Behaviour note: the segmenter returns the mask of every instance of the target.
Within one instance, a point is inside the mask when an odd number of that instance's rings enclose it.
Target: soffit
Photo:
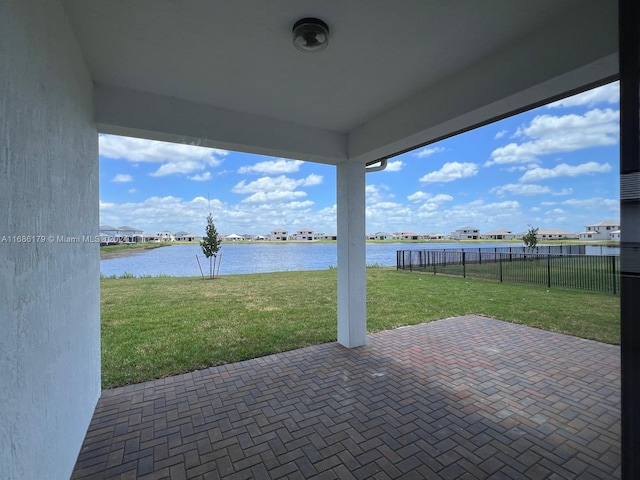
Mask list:
[[[303,0],[254,0],[232,1],[191,0],[62,0],[94,82],[100,86],[144,93],[268,121],[272,119],[289,124],[348,135],[382,116],[431,86],[441,84],[524,38],[528,38],[559,18],[570,18],[571,12],[595,3],[576,0],[532,1],[519,0],[465,1],[435,0],[405,0],[398,2],[383,0],[328,0],[312,2]],[[290,29],[297,19],[313,15],[327,22],[331,31],[329,48],[318,54],[304,54],[293,48]]]

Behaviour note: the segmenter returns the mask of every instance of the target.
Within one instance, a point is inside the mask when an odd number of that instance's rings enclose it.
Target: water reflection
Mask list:
[[[221,263],[220,274],[242,274],[284,271],[317,270],[328,269],[337,265],[337,247],[335,243],[278,243],[266,242],[246,244],[223,244],[221,251]],[[197,254],[206,276],[209,268],[208,260],[204,258],[200,245],[184,245],[180,244],[150,250],[132,256],[101,260],[101,273],[108,276],[115,275],[119,276],[127,272],[137,276],[146,275],[199,276],[200,272],[196,258]],[[489,248],[509,246],[517,247],[521,244],[509,243],[476,243],[472,244],[446,243],[426,243],[418,244],[396,243],[367,243],[366,248],[366,263],[387,266],[396,266],[396,250],[447,249],[466,249]],[[618,248],[588,246],[586,254],[619,254]]]

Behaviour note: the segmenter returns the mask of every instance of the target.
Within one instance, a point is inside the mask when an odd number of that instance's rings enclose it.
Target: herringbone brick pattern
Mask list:
[[[72,479],[278,479],[282,478],[349,479],[485,479],[549,479],[570,478],[603,479],[620,477],[619,348],[594,342],[477,316],[465,316],[369,335],[367,346],[349,350],[335,343],[320,345],[103,392],[73,473]]]

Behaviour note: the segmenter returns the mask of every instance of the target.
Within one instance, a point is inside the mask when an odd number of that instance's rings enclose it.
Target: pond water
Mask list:
[[[220,251],[220,275],[231,274],[243,274],[285,271],[314,270],[328,269],[337,265],[337,247],[335,243],[284,243],[267,242],[263,243],[238,244],[224,243]],[[138,276],[147,275],[200,276],[197,255],[206,276],[208,271],[208,261],[203,255],[199,245],[178,244],[144,251],[130,256],[101,260],[101,274],[108,276],[128,273]],[[401,250],[444,249],[462,249],[490,248],[507,246],[518,247],[517,243],[478,243],[470,244],[448,243],[430,243],[412,244],[391,242],[393,243],[366,243],[366,261],[368,265],[396,266],[396,251]],[[587,254],[617,254],[619,249],[594,246],[587,248]]]

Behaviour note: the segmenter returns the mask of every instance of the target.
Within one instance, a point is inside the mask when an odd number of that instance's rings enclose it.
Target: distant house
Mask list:
[[[451,235],[453,239],[458,240],[477,240],[480,236],[480,232],[478,228],[468,227],[463,227],[453,231]]]
[[[233,242],[239,241],[243,241],[246,239],[242,236],[238,235],[234,233],[232,233],[232,234],[224,236],[223,239],[223,240]]]
[[[162,231],[157,233],[157,237],[159,238],[159,241],[175,241],[175,237],[173,233],[169,231]]]
[[[609,233],[609,240],[615,240],[620,241],[621,237],[621,230],[616,230]]]
[[[324,239],[329,240],[337,241],[337,234],[335,233],[324,234]]]
[[[138,243],[143,241],[143,231],[139,229],[133,227],[127,226],[119,226],[118,229],[122,238],[122,242],[127,243]]]
[[[422,235],[423,237],[424,238],[428,240],[441,240],[445,238],[445,235],[441,233],[426,233]]]
[[[373,235],[373,239],[376,240],[393,240],[394,236],[390,233],[386,232],[378,232]]]
[[[137,243],[143,241],[143,231],[134,227],[124,226],[118,227],[116,228],[109,225],[100,225],[99,229],[100,235],[100,244],[127,243]]]
[[[539,229],[536,236],[538,240],[560,240],[577,239],[579,238],[578,234],[558,229]]]
[[[269,240],[274,241],[284,241],[288,240],[288,233],[286,230],[280,229],[276,229],[271,232],[269,236]]]
[[[515,238],[515,234],[508,230],[501,229],[499,230],[488,232],[481,235],[481,238],[495,240],[511,240]]]
[[[160,237],[157,235],[159,234],[151,233],[143,233],[143,242],[160,242]]]
[[[400,232],[400,238],[404,240],[416,240],[420,239],[420,235],[416,233],[408,231],[402,231],[404,232]]]
[[[101,245],[105,245],[112,244],[120,242],[120,231],[116,228],[109,225],[100,225],[99,229],[100,241]]]
[[[585,227],[586,231],[580,233],[578,238],[585,240],[610,240],[610,233],[616,231],[620,231],[620,222],[616,222],[611,220],[607,220],[599,223],[588,225]]]
[[[293,240],[300,241],[311,241],[316,239],[315,235],[313,230],[306,228],[299,230],[295,232],[293,236]]]
[[[204,236],[193,233],[182,231],[178,232],[177,231],[174,235],[176,241],[197,242],[195,241],[199,242],[202,241],[203,237]]]

